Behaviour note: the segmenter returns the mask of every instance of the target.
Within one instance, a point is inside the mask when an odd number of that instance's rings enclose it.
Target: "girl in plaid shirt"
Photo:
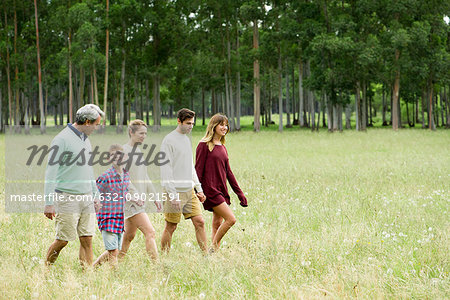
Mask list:
[[[97,217],[99,230],[101,231],[106,251],[94,262],[94,266],[100,265],[105,261],[109,261],[112,266],[116,265],[119,252],[121,248],[124,229],[124,206],[128,193],[134,194],[135,190],[133,186],[130,182],[130,177],[128,172],[119,165],[120,161],[126,160],[122,145],[115,144],[110,147],[109,152],[112,166],[99,177],[96,182],[100,195],[101,203],[97,207]],[[143,204],[138,202],[138,206]]]

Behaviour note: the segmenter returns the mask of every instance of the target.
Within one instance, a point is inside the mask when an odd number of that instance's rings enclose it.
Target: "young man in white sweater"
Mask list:
[[[195,112],[184,108],[177,112],[177,120],[178,124],[177,128],[167,135],[163,140],[161,147],[161,151],[165,153],[169,162],[161,167],[161,180],[165,195],[163,198],[168,200],[164,202],[164,213],[166,224],[161,239],[161,243],[162,251],[168,252],[170,248],[173,233],[181,219],[182,212],[185,219],[191,219],[195,228],[197,241],[202,251],[206,252],[206,235],[204,225],[204,219],[202,215],[201,204],[206,199],[197,176],[194,166],[192,148],[191,142],[187,135],[191,132],[194,125]]]

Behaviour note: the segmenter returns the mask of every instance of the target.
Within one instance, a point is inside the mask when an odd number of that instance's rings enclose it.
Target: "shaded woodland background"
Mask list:
[[[180,107],[195,109],[203,125],[207,117],[219,111],[229,115],[231,130],[241,130],[241,116],[252,115],[254,131],[275,122],[281,131],[286,127],[308,127],[314,130],[323,125],[331,131],[347,129],[363,130],[374,125],[373,117],[382,115],[378,126],[391,126],[395,130],[405,126],[429,128],[450,127],[450,113],[448,95],[450,76],[450,41],[449,20],[450,2],[442,0],[421,1],[417,0],[303,0],[277,1],[244,0],[225,1],[197,0],[149,1],[127,0],[61,0],[31,1],[3,0],[0,9],[0,126],[10,125],[27,130],[34,126],[45,132],[48,122],[57,126],[73,121],[76,109],[87,103],[96,103],[108,113],[104,125],[116,125],[119,132],[132,118],[141,118],[158,131],[162,117],[172,117]]]

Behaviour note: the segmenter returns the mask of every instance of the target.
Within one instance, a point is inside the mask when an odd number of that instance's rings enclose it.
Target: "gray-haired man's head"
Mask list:
[[[76,114],[76,119],[75,117],[76,124],[74,125],[78,130],[82,132],[88,136],[94,131],[101,122],[101,118],[105,116],[104,112],[96,105],[92,104],[87,104],[79,109]]]
[[[76,113],[75,121],[78,125],[82,125],[86,124],[86,122],[92,123],[100,117],[104,118],[105,114],[97,105],[91,104],[87,104],[79,109]]]

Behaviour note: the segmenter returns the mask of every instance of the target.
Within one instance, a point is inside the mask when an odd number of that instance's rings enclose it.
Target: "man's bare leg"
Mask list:
[[[79,238],[80,242],[79,257],[80,262],[83,267],[90,266],[92,266],[93,258],[92,237],[93,236],[80,236]]]
[[[177,224],[166,221],[166,224],[164,230],[162,234],[161,241],[161,250],[167,253],[169,252],[171,245],[172,236],[177,227]]]
[[[56,239],[55,240],[50,246],[47,252],[46,259],[46,265],[51,265],[55,262],[58,257],[60,252],[68,243],[69,242],[65,241]]]

